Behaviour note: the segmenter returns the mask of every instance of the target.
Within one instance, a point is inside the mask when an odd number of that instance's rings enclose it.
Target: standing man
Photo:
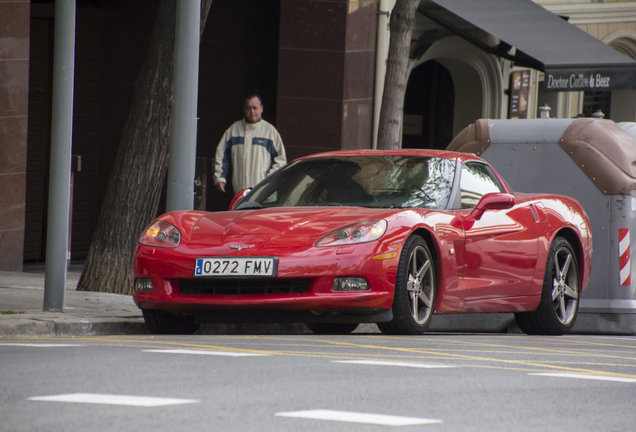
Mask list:
[[[262,119],[263,108],[262,101],[259,95],[253,94],[245,97],[243,110],[244,118],[233,123],[225,132],[216,149],[214,169],[214,181],[216,188],[222,192],[226,191],[227,179],[231,172],[233,191],[237,193],[247,187],[252,187],[268,175],[286,164],[286,155],[282,140],[278,132],[273,125]]]

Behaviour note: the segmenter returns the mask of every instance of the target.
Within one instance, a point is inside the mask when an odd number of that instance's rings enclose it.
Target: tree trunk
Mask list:
[[[419,0],[397,0],[390,17],[390,39],[386,73],[378,129],[378,149],[396,149],[400,147],[403,113],[403,108],[408,76],[407,75],[412,32],[414,25],[416,10],[420,2]]]
[[[131,108],[126,122],[93,238],[78,285],[78,290],[132,294],[132,258],[137,238],[152,219],[156,216],[168,165],[168,144],[170,133],[173,92],[173,63],[176,4],[175,0],[162,0],[157,12],[150,46],[136,82]],[[202,0],[201,34],[212,0]]]

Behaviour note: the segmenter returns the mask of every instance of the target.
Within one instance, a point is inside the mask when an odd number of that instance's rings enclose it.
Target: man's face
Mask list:
[[[249,123],[253,123],[258,122],[261,118],[263,110],[263,107],[258,98],[254,97],[245,101],[244,110],[244,114],[246,119]]]

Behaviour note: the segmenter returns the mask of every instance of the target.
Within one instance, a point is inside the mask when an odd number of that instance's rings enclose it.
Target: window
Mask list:
[[[595,112],[599,109],[604,114],[605,118],[610,118],[611,114],[610,107],[611,109],[611,98],[612,92],[606,91],[585,91],[584,94],[583,111],[582,113],[584,117],[592,117]]]
[[[483,195],[493,192],[502,192],[503,190],[499,182],[493,174],[490,168],[486,164],[475,162],[469,162],[463,165],[461,175],[461,209],[471,209],[475,207]]]

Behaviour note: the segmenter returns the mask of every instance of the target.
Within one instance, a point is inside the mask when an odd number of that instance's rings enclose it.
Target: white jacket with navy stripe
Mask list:
[[[262,119],[255,123],[249,123],[242,119],[232,124],[226,131],[218,144],[215,156],[214,173],[214,183],[227,182],[227,178],[231,175],[234,194],[247,187],[252,187],[268,175],[286,164],[286,155],[282,140],[278,132],[273,125]]]

